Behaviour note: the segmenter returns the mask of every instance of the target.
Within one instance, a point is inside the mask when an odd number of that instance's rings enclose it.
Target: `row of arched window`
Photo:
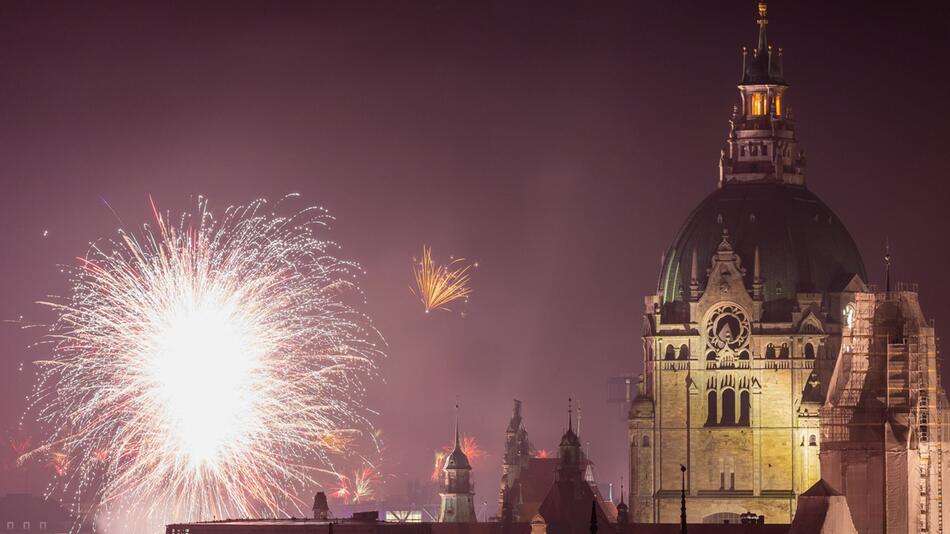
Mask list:
[[[707,394],[707,418],[705,426],[750,426],[751,397],[748,390],[743,390],[739,393],[738,406],[738,414],[736,408],[736,391],[731,388],[725,388],[720,392],[716,390],[710,390]]]
[[[664,357],[665,360],[673,360],[677,359],[682,360],[688,360],[690,356],[689,348],[685,343],[679,348],[678,355],[674,345],[667,345],[666,351]]]
[[[788,359],[790,356],[790,350],[788,344],[784,343],[778,347],[771,343],[766,346],[765,355],[765,359]],[[677,349],[672,345],[667,345],[664,355],[665,360],[690,360],[690,352],[687,345],[683,344]],[[816,355],[815,349],[813,343],[806,343],[804,349],[804,359],[814,359]],[[744,350],[738,354],[738,359],[743,360],[749,359],[749,352]],[[717,356],[715,352],[711,351],[707,353],[707,360],[714,360]]]

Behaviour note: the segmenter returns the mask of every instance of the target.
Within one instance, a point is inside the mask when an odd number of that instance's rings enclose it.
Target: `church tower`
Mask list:
[[[768,5],[758,1],[756,45],[742,51],[737,103],[729,119],[725,147],[720,151],[718,181],[710,180],[711,193],[688,217],[665,254],[655,295],[646,296],[642,328],[644,380],[628,416],[628,441],[630,456],[630,517],[633,522],[679,523],[682,464],[685,468],[689,523],[739,523],[741,514],[751,512],[765,517],[768,523],[791,523],[799,496],[820,479],[819,452],[821,445],[817,411],[825,396],[841,343],[841,312],[865,286],[865,265],[848,231],[837,215],[806,187],[804,154],[797,143],[796,126],[789,104],[782,52],[768,42]]]
[[[439,522],[470,523],[476,522],[476,514],[474,504],[474,488],[471,478],[471,465],[461,446],[458,417],[458,408],[456,405],[455,447],[446,459],[443,469],[441,499]]]

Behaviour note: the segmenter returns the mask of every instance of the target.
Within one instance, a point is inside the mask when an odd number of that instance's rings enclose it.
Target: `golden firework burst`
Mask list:
[[[460,300],[466,301],[472,291],[469,285],[471,278],[471,271],[477,264],[467,264],[464,258],[455,258],[445,265],[438,264],[432,258],[431,247],[423,246],[423,252],[421,260],[416,260],[413,265],[413,271],[415,282],[415,288],[410,288],[423,304],[426,313],[438,309],[449,311],[448,304]]]

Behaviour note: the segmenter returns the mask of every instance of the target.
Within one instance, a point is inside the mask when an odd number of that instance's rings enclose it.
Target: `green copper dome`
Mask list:
[[[730,242],[746,270],[746,286],[751,288],[755,248],[759,249],[761,274],[764,284],[764,299],[767,309],[791,311],[782,302],[791,305],[797,292],[832,292],[842,289],[855,273],[867,281],[863,261],[853,240],[844,225],[823,202],[803,186],[774,182],[726,184],[707,197],[687,219],[664,259],[659,284],[664,305],[684,301],[688,299],[693,251],[697,253],[698,277],[701,288],[705,288],[707,269],[718,245],[722,242],[723,230],[727,230]]]

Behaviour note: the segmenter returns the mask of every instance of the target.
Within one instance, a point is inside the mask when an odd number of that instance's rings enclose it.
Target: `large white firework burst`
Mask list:
[[[60,490],[78,497],[82,514],[108,509],[113,518],[159,530],[164,523],[217,518],[291,514],[302,509],[294,491],[310,491],[320,471],[332,471],[333,455],[343,452],[325,444],[369,428],[363,403],[365,380],[375,373],[379,336],[357,307],[363,302],[356,280],[361,272],[357,264],[336,257],[337,245],[320,237],[331,217],[322,209],[311,207],[284,217],[263,200],[227,209],[216,219],[202,198],[194,210],[173,218],[153,208],[155,223],[94,245],[72,272],[70,296],[47,303],[58,315],[49,335],[53,357],[39,362],[40,374],[34,405],[50,434],[45,447],[67,457],[69,468],[59,479]]]

